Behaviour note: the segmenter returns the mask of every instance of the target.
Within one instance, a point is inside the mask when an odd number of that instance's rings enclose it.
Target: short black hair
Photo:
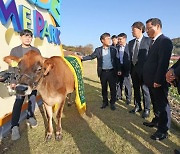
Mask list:
[[[118,36],[114,35],[110,38],[112,39],[117,38],[117,37]]]
[[[100,37],[100,41],[102,42],[102,40],[106,37],[110,37],[110,34],[106,32],[107,33],[103,33]]]
[[[143,31],[142,32],[143,34],[145,31],[145,26],[142,22],[138,21],[136,22],[134,22],[132,26],[132,28],[137,28]]]
[[[128,38],[127,37],[127,35],[125,33],[121,33],[117,36],[120,37]]]
[[[20,32],[20,36],[26,35],[30,35],[32,38],[33,34],[30,30],[26,29],[25,29]]]
[[[150,22],[151,22],[152,25],[155,26],[159,24],[162,29],[162,23],[160,19],[158,18],[150,18],[152,19],[148,19],[146,22],[146,24]]]

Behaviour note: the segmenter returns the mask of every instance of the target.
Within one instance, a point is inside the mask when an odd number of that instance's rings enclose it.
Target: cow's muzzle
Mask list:
[[[31,87],[25,84],[18,84],[15,89],[16,90],[16,94],[19,95],[23,96],[31,94],[32,90],[33,89],[29,88]]]

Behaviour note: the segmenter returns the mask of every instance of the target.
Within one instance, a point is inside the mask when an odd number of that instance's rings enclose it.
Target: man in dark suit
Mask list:
[[[120,76],[118,76],[120,87],[120,91],[117,91],[118,94],[116,95],[119,96],[121,98],[122,98],[122,94],[123,84],[125,87],[126,103],[128,106],[131,103],[132,91],[130,79],[130,64],[131,66],[129,52],[128,46],[126,42],[127,38],[127,35],[124,33],[122,33],[118,35],[118,47],[117,45],[118,53],[118,57],[120,61],[120,72],[117,74]]]
[[[151,122],[150,123],[146,122],[142,123],[145,125],[151,127],[155,126],[157,127],[157,131],[151,136],[151,139],[156,140],[162,140],[166,138],[167,138],[168,134],[167,132],[170,127],[171,116],[170,115],[170,108],[169,103],[167,98],[168,94],[168,85],[166,81],[166,73],[168,69],[170,59],[173,47],[172,42],[171,40],[162,34],[162,24],[160,19],[156,18],[152,18],[146,21],[146,31],[148,35],[152,40],[152,45],[150,48],[147,60],[145,64],[144,63],[143,73],[143,77],[145,84],[149,87],[155,116]]]
[[[118,37],[115,35],[114,34],[111,38],[112,42],[112,46],[115,47],[117,47],[118,43]]]
[[[169,70],[166,74],[166,81],[172,85],[175,85],[173,86],[177,87],[179,95],[180,93],[180,58]]]
[[[91,60],[97,58],[97,69],[98,77],[100,77],[100,78],[102,89],[103,105],[102,103],[101,109],[107,108],[105,107],[108,106],[108,90],[107,92],[108,85],[109,83],[111,97],[110,104],[110,106],[111,110],[115,110],[116,94],[116,87],[117,75],[119,67],[119,60],[117,57],[117,49],[111,46],[111,40],[110,35],[109,33],[105,33],[100,36],[101,43],[102,41],[102,46],[95,49],[95,51],[90,55],[84,57],[80,57],[82,58],[82,61]]]
[[[144,84],[142,75],[143,69],[144,64],[147,58],[148,53],[150,44],[151,43],[151,39],[147,37],[143,36],[143,34],[145,31],[145,27],[143,23],[141,22],[135,22],[132,26],[132,34],[135,39],[131,40],[129,43],[129,47],[131,62],[131,74],[134,92],[134,101],[135,107],[134,109],[130,111],[130,113],[134,113],[139,112],[142,110],[141,103],[141,90],[142,92],[143,99],[144,111],[141,117],[145,118],[149,117],[150,111],[150,103],[151,101],[149,92],[149,88]]]

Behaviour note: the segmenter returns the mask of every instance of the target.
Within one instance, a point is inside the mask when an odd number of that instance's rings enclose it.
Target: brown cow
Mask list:
[[[46,137],[46,140],[50,140],[52,136],[53,130],[52,121],[53,111],[52,113],[52,108],[57,102],[60,104],[57,113],[56,117],[58,121],[56,129],[56,140],[61,140],[62,138],[62,131],[61,122],[62,112],[64,107],[65,101],[67,94],[71,93],[74,91],[75,87],[75,83],[73,75],[71,71],[67,65],[62,58],[63,57],[54,56],[50,58],[44,58],[36,52],[34,51],[30,51],[27,53],[20,59],[16,57],[10,56],[5,57],[4,60],[8,63],[12,60],[10,59],[17,61],[20,73],[21,78],[20,76],[19,85],[15,88],[17,89],[23,85],[28,85],[28,89],[31,89],[29,90],[24,91],[27,93],[24,95],[28,95],[33,89],[37,89],[41,96],[44,103],[45,108],[47,112],[48,124],[48,129]],[[18,89],[17,92],[18,94]]]

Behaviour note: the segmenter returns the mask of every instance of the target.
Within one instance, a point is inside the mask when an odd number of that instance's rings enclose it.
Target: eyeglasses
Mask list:
[[[148,31],[152,29],[153,27],[154,26],[147,28],[146,26],[146,31]]]

